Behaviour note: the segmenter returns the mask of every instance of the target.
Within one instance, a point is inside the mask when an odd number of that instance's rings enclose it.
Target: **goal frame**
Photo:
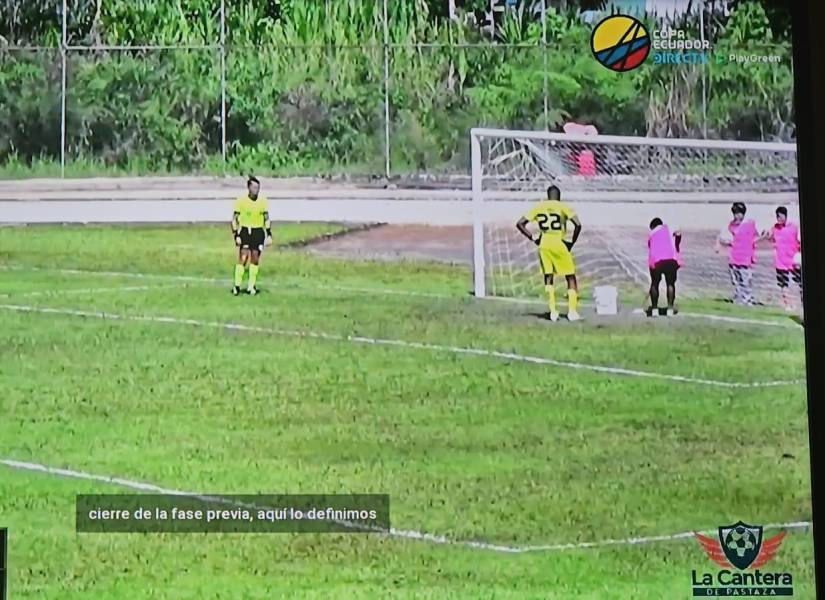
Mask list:
[[[518,130],[478,127],[470,128],[470,151],[471,191],[473,234],[473,285],[475,298],[487,298],[485,246],[484,201],[482,150],[481,141],[485,138],[592,143],[608,145],[660,147],[692,149],[775,152],[796,152],[798,146],[794,143],[716,140],[677,138],[656,138],[637,136],[629,136],[572,134],[539,130]]]

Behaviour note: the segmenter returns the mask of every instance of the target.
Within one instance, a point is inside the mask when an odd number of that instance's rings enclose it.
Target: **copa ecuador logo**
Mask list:
[[[614,71],[625,72],[632,70],[640,66],[648,56],[651,50],[651,39],[647,29],[641,21],[631,16],[619,14],[607,17],[595,26],[591,38],[591,49],[596,59],[604,66]]]

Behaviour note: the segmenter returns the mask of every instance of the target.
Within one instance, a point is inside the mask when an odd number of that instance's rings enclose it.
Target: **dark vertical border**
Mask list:
[[[6,600],[7,596],[7,544],[8,530],[5,528],[0,528],[0,600]]]
[[[808,408],[812,493],[814,546],[817,598],[825,598],[825,538],[825,531],[822,484],[825,477],[825,369],[825,97],[823,93],[823,77],[825,73],[825,23],[822,0],[795,0],[787,3],[793,12],[793,45],[798,154],[800,206],[803,242],[804,312],[808,394]]]

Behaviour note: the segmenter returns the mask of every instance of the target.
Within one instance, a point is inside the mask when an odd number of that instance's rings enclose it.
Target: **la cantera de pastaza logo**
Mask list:
[[[692,571],[693,597],[728,596],[793,596],[793,582],[791,573],[759,570],[775,557],[786,534],[784,531],[768,539],[763,539],[763,527],[750,525],[740,521],[732,525],[718,527],[718,538],[709,537],[698,533],[694,534],[710,560],[722,568],[717,573]]]

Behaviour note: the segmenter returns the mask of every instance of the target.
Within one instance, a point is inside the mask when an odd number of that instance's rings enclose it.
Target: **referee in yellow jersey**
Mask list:
[[[250,176],[247,182],[247,194],[236,199],[234,205],[231,225],[234,241],[239,250],[238,259],[234,272],[234,286],[231,293],[236,296],[240,295],[244,276],[247,266],[249,270],[247,293],[253,295],[258,293],[256,285],[259,272],[259,261],[264,247],[272,244],[271,226],[267,199],[260,194],[260,183],[257,178]]]

